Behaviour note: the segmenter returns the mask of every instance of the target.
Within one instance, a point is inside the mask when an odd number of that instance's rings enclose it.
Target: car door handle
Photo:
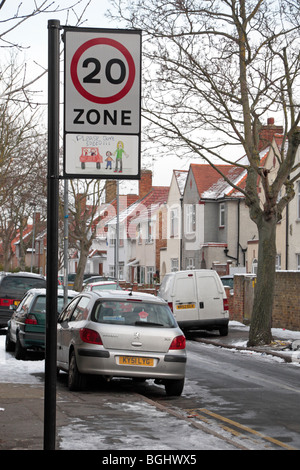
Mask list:
[[[199,308],[202,308],[200,309],[204,308],[204,302],[199,302]]]

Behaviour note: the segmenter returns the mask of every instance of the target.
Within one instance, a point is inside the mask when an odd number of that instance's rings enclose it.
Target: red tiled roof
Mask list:
[[[200,197],[204,192],[214,188],[214,191],[220,194],[228,185],[220,173],[209,164],[191,164],[190,166],[193,173],[198,192]],[[229,180],[234,181],[241,175],[245,168],[238,167],[233,165],[216,165],[216,166],[224,176],[228,178]]]

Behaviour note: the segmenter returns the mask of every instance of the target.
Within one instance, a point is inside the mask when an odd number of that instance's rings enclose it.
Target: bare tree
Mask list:
[[[78,26],[82,24],[84,15],[92,0],[67,0],[62,3],[55,0],[29,0],[25,2],[17,2],[13,5],[6,0],[0,0],[0,48],[1,52],[0,73],[0,203],[1,207],[0,224],[0,236],[4,250],[4,263],[7,270],[11,254],[11,242],[18,230],[22,233],[23,228],[32,212],[32,204],[37,204],[41,213],[46,206],[46,161],[47,157],[46,138],[46,132],[43,126],[43,111],[38,105],[36,85],[41,77],[48,72],[42,66],[36,74],[32,70],[29,75],[27,64],[23,57],[23,53],[28,50],[27,37],[22,38],[22,44],[14,40],[15,33],[25,22],[29,23],[36,16],[49,14],[65,13],[65,25],[70,20],[72,24]],[[21,246],[25,246],[21,239]]]
[[[299,165],[295,164],[296,153],[300,142],[299,121],[299,18],[300,8],[298,0],[113,0],[113,16],[121,18],[130,26],[144,30],[144,92],[143,115],[149,124],[148,135],[150,141],[170,146],[181,155],[197,155],[216,168],[216,161],[232,163],[235,147],[242,145],[249,162],[244,167],[247,172],[247,180],[244,194],[251,218],[257,225],[259,237],[259,247],[257,279],[249,339],[249,345],[271,342],[271,318],[275,280],[276,234],[276,223],[281,220],[282,212],[294,195],[294,182],[299,176]],[[284,138],[278,161],[278,171],[274,180],[270,181],[268,173],[261,166],[258,144],[261,124],[270,115],[274,115],[284,124]],[[262,180],[263,197],[259,198],[257,191],[257,178]],[[282,189],[284,194],[279,198]]]
[[[0,23],[0,50],[4,51],[11,50],[16,55],[17,52],[22,53],[30,47],[26,44],[27,38],[23,38],[22,43],[18,41],[14,40],[14,32],[18,30],[25,22],[29,22],[35,17],[39,15],[48,15],[52,14],[65,13],[65,25],[71,20],[73,26],[80,26],[84,21],[84,16],[87,9],[93,0],[64,0],[64,2],[59,2],[56,0],[28,0],[25,2],[16,2],[14,7],[10,6],[8,0],[0,0],[0,10],[1,14]],[[46,68],[37,63],[37,71],[36,75],[29,74],[26,61],[23,61],[18,74],[19,79],[14,89],[9,86],[8,88],[2,87],[2,98],[9,95],[11,99],[18,93],[18,101],[20,98],[20,92],[22,92],[22,100],[33,106],[34,101],[32,97],[36,95],[37,90],[32,87],[48,72]]]
[[[76,248],[79,253],[79,261],[74,284],[74,289],[80,291],[82,287],[84,273],[87,260],[92,243],[96,236],[96,220],[98,208],[100,204],[100,200],[103,190],[103,181],[97,180],[70,180],[70,195],[69,208],[70,218],[69,227],[70,245]]]

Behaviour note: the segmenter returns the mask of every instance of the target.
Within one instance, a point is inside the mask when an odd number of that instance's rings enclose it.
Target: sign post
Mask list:
[[[141,32],[136,30],[110,30],[66,27],[61,27],[59,20],[49,20],[48,25],[48,144],[47,205],[47,256],[46,333],[44,418],[44,450],[55,450],[56,432],[56,364],[57,330],[58,235],[59,176],[59,91],[60,81],[59,56],[60,30],[64,29],[65,52],[64,109],[64,170],[63,178],[140,179],[140,138],[141,130],[140,117],[141,73]]]
[[[140,146],[141,56],[141,31],[76,28],[66,27],[64,36],[65,48],[65,97],[64,120],[64,176],[68,178],[81,177],[85,178],[140,179]]]
[[[46,292],[46,333],[45,366],[44,405],[44,450],[55,450],[56,428],[56,360],[57,316],[58,252],[58,212],[59,190],[59,47],[60,25],[59,20],[49,20],[48,25],[48,138],[48,163],[47,186],[47,263]]]

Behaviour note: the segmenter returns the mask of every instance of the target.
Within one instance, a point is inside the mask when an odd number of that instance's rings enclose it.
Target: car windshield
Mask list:
[[[44,295],[41,295],[37,296],[31,310],[32,313],[41,313],[46,312],[46,296]],[[57,299],[57,311],[58,315],[62,311],[65,304],[64,303],[64,297],[62,296],[58,296]],[[69,302],[72,298],[73,297],[68,297],[67,302]]]
[[[17,276],[8,276],[4,278],[1,285],[2,296],[4,292],[12,297],[23,296],[24,292],[32,288],[44,288],[46,285],[46,281],[41,278]]]
[[[233,278],[221,278],[221,280],[224,286],[228,286],[232,289],[233,289],[233,285],[234,281]]]
[[[91,320],[100,323],[118,324],[146,326],[157,326],[170,328],[176,326],[176,323],[172,314],[168,306],[165,305],[140,301],[101,301],[96,303]]]
[[[116,283],[112,283],[110,284],[102,284],[90,286],[93,291],[96,290],[122,290]]]

